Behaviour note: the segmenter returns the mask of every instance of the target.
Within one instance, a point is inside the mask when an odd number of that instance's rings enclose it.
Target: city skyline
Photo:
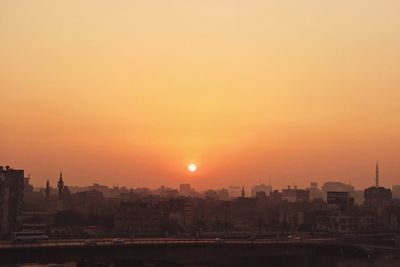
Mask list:
[[[400,178],[400,158],[397,149],[400,145],[400,95],[399,86],[400,32],[399,1],[303,1],[294,3],[287,1],[252,1],[250,5],[241,1],[124,1],[38,1],[0,1],[0,32],[2,39],[0,50],[0,91],[3,101],[0,107],[1,146],[0,163],[28,170],[36,184],[44,184],[62,168],[73,184],[89,184],[95,180],[105,184],[154,187],[161,185],[171,186],[187,182],[199,188],[220,187],[226,184],[270,182],[280,187],[293,183],[304,187],[311,181],[339,180],[363,188],[373,184],[374,163],[378,159],[382,164],[382,185],[390,186]],[[199,168],[193,173],[188,172],[187,167],[192,162]]]
[[[329,180],[329,179],[319,183],[314,180],[310,180],[309,183],[303,186],[295,183],[289,184],[282,186],[273,185],[270,178],[267,184],[265,181],[260,181],[257,183],[226,184],[223,186],[217,187],[197,188],[187,180],[184,184],[171,185],[167,185],[161,184],[157,186],[153,187],[141,186],[133,186],[122,184],[104,184],[97,181],[87,184],[69,184],[67,185],[76,188],[84,188],[95,186],[106,186],[110,188],[116,187],[119,188],[147,188],[154,190],[165,187],[165,188],[178,189],[180,186],[185,185],[193,186],[192,189],[195,190],[200,190],[200,192],[204,192],[210,190],[227,189],[231,187],[236,187],[243,188],[245,194],[249,194],[249,192],[252,196],[254,187],[261,186],[267,186],[271,188],[271,190],[278,190],[290,188],[308,189],[313,187],[318,188],[323,185],[329,183],[340,183],[344,185],[348,185],[352,187],[356,190],[362,190],[366,188],[358,187],[354,186],[350,181],[342,181],[333,179]],[[60,170],[57,178],[50,178],[46,180],[46,187],[53,188],[57,188],[61,182],[64,187],[63,171]],[[377,187],[381,186],[391,188],[394,186],[398,186],[397,184],[393,184],[389,186],[382,185],[380,175],[380,166],[378,160],[375,166],[375,170],[374,185],[368,185],[367,187],[373,186]],[[34,179],[31,179],[31,175],[27,172],[27,177],[30,183],[37,189],[41,189],[46,188],[41,184],[37,184]],[[4,166],[0,166],[2,168],[8,168],[13,169],[8,165]],[[189,172],[193,172],[189,167]]]
[[[136,267],[243,267],[285,266],[289,267],[400,266],[400,0],[350,0],[323,1],[315,0],[57,0],[0,0],[0,266]]]

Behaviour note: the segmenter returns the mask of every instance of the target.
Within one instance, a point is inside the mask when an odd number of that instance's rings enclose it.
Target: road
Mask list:
[[[20,248],[35,247],[60,247],[101,246],[126,246],[139,245],[176,244],[208,244],[212,243],[229,244],[276,244],[280,243],[284,244],[289,243],[321,243],[325,244],[330,243],[336,243],[335,239],[324,238],[316,239],[290,239],[286,238],[264,239],[251,240],[247,239],[198,239],[176,238],[135,238],[133,239],[118,239],[123,241],[116,242],[112,239],[77,239],[49,240],[25,243],[3,242],[0,243],[0,249],[15,248],[22,247]]]

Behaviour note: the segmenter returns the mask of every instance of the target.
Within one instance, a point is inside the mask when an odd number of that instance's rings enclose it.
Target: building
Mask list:
[[[45,193],[46,201],[49,201],[51,189],[50,188],[49,180],[47,180],[46,184]]]
[[[306,188],[306,190],[310,191],[310,199],[311,201],[317,199],[323,199],[323,193],[321,189],[319,188],[318,187],[318,183],[314,182],[311,182],[310,187]]]
[[[322,231],[337,233],[350,233],[358,231],[358,218],[355,216],[343,214],[340,212],[335,213],[329,214],[322,216],[317,216],[315,220],[315,230]]]
[[[160,187],[160,188],[153,190],[152,194],[159,195],[160,197],[168,199],[179,198],[179,192],[177,189],[173,189],[163,186]]]
[[[229,199],[229,191],[227,189],[223,188],[221,189],[216,190],[217,192],[218,199],[221,200],[225,201]]]
[[[374,210],[381,209],[388,205],[392,199],[392,194],[391,190],[383,187],[368,187],[364,192],[364,199],[365,197],[364,203],[365,207],[370,208],[368,209]]]
[[[71,207],[71,192],[69,189],[69,187],[64,184],[63,178],[63,174],[60,170],[59,179],[57,184],[58,192],[58,210],[63,210],[70,209]]]
[[[267,196],[265,192],[263,191],[257,191],[254,197],[255,198],[259,200],[266,200],[267,198]]]
[[[30,176],[28,173],[28,177],[25,177],[24,180],[24,196],[27,196],[33,194],[33,187],[30,183]]]
[[[327,194],[327,204],[330,206],[334,206],[341,210],[348,210],[349,207],[351,203],[350,199],[349,192],[342,192],[328,191]]]
[[[282,200],[285,200],[289,202],[294,202],[292,203],[296,202],[296,190],[291,188],[289,185],[286,189],[282,189]]]
[[[190,196],[192,195],[193,189],[192,189],[190,184],[180,184],[179,189],[179,194],[182,196]]]
[[[241,197],[242,193],[242,189],[238,186],[229,186],[228,189],[229,198],[232,199],[238,198]]]
[[[59,179],[57,185],[58,189],[58,193],[59,197],[59,199],[62,195],[64,187],[64,183],[62,175],[62,173],[60,170],[60,174]]]
[[[269,196],[272,191],[272,186],[270,185],[261,184],[259,185],[254,185],[252,189],[252,197],[256,197],[257,193],[260,192],[264,192],[266,196]]]
[[[212,199],[217,200],[218,198],[218,196],[217,191],[213,190],[207,190],[203,193],[205,194],[205,198],[208,199]]]
[[[294,231],[296,230],[303,225],[304,225],[305,221],[305,211],[288,209],[283,209],[279,211],[279,223],[285,230],[289,230]]]
[[[191,199],[185,198],[181,198],[177,199],[171,199],[162,201],[159,203],[161,216],[164,220],[166,219],[176,225],[176,227],[182,230],[189,230],[192,225],[194,218],[193,204]]]
[[[88,191],[78,192],[70,195],[70,207],[86,215],[87,214],[91,213],[100,214],[105,203],[105,199],[102,192],[93,189]]]
[[[45,211],[22,211],[19,217],[21,217],[19,219],[21,223],[21,231],[33,232],[36,231],[47,233],[49,232],[50,227],[53,223],[54,213]]]
[[[364,206],[372,211],[381,212],[384,207],[389,204],[392,199],[392,191],[389,189],[380,186],[379,183],[379,166],[377,162],[376,167],[376,169],[375,186],[370,187],[364,190]]]
[[[282,192],[277,191],[279,190],[275,190],[273,191],[272,191],[269,197],[269,200],[272,202],[281,202],[283,200],[283,196]]]
[[[364,190],[355,190],[352,195],[352,196],[354,199],[355,204],[360,205],[362,205],[364,202]]]
[[[11,169],[8,165],[4,168],[0,165],[0,235],[3,236],[8,235],[12,232],[16,231],[18,228],[17,216],[20,214],[22,206],[23,201],[24,181],[24,170],[17,170]]]
[[[116,212],[114,219],[114,228],[115,232],[124,233],[147,234],[155,234],[160,233],[160,225],[161,213],[159,207],[148,203],[138,201],[136,202],[121,202],[120,206]]]
[[[288,189],[282,189],[282,199],[292,203],[299,202],[309,202],[310,200],[310,191],[302,189],[298,189],[296,186],[293,188],[292,189],[289,185],[287,188]]]
[[[400,199],[400,185],[393,185],[392,188],[392,195],[393,199]]]
[[[327,200],[327,192],[331,191],[332,192],[349,192],[351,196],[354,192],[354,187],[349,184],[347,184],[340,182],[326,182],[321,188],[321,189],[323,193],[323,198],[326,202]]]

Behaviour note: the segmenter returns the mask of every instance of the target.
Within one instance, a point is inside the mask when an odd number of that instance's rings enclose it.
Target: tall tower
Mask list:
[[[375,185],[377,187],[379,187],[379,164],[380,163],[376,162],[376,170]]]
[[[60,171],[60,175],[59,180],[57,186],[58,184],[58,191],[60,197],[61,195],[64,187],[64,183],[62,177],[62,171]]]
[[[46,185],[45,193],[46,199],[47,201],[49,199],[50,193],[50,189],[49,180],[47,180]]]
[[[241,196],[243,198],[245,198],[245,191],[244,186],[242,187]]]

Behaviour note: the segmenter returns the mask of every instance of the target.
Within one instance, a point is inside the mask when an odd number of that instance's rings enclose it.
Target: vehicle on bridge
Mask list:
[[[15,232],[12,234],[12,238],[13,242],[32,242],[48,240],[50,238],[42,232]]]

